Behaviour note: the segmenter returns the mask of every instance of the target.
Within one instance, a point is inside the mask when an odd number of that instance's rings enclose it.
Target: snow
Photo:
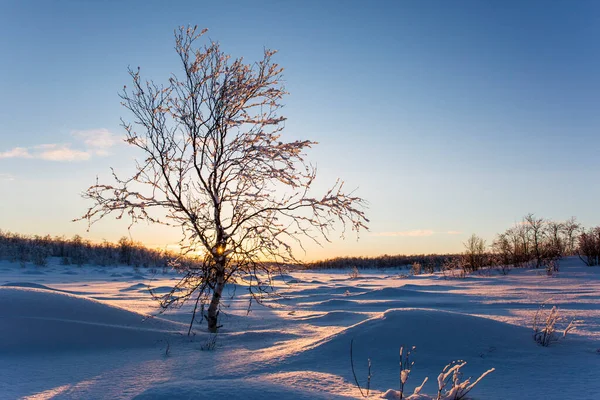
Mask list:
[[[181,336],[178,332],[183,327],[170,321],[153,318],[146,320],[146,316],[80,296],[65,293],[54,290],[48,290],[37,288],[28,288],[26,284],[20,282],[19,286],[0,286],[0,304],[4,305],[1,313],[2,321],[0,328],[0,353],[5,354],[42,353],[87,350],[98,350],[117,347],[126,347],[151,346],[172,336]],[[44,286],[34,284],[30,286]]]
[[[269,307],[254,306],[247,315],[248,298],[241,285],[231,285],[231,297],[222,312],[224,326],[216,338],[216,350],[202,351],[214,338],[197,325],[194,337],[186,337],[191,305],[161,315],[149,292],[164,293],[179,278],[174,272],[160,273],[125,267],[61,266],[56,259],[44,268],[0,262],[0,398],[111,398],[168,399],[203,398],[260,399],[275,398],[314,399],[359,398],[348,356],[352,340],[354,368],[363,389],[366,384],[368,359],[372,360],[371,397],[395,398],[400,382],[399,349],[415,347],[404,395],[410,394],[428,377],[420,393],[410,399],[428,399],[437,394],[438,376],[450,361],[464,360],[462,383],[471,376],[470,383],[490,369],[496,369],[479,382],[470,394],[473,399],[596,399],[600,389],[600,268],[585,267],[577,258],[564,259],[558,274],[550,278],[541,270],[513,270],[506,277],[495,272],[448,280],[438,273],[405,278],[406,270],[360,271],[359,279],[351,279],[347,271],[314,271],[290,272],[277,280],[278,293],[284,296],[267,302]],[[575,331],[547,348],[534,343],[531,326],[535,312],[543,301],[559,308],[563,330],[571,319],[584,320]]]

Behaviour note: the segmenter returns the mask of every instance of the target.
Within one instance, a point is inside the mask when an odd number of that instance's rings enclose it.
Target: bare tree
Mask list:
[[[546,224],[547,235],[546,252],[548,257],[561,258],[565,254],[566,244],[565,245],[566,240],[563,236],[565,229],[565,224],[558,222],[549,220]]]
[[[294,245],[302,248],[303,240],[327,241],[338,222],[342,227],[342,237],[347,226],[357,232],[367,227],[363,199],[343,190],[343,182],[338,180],[323,196],[314,196],[311,191],[317,170],[304,160],[304,151],[317,143],[307,140],[286,142],[281,138],[285,117],[278,115],[285,92],[282,83],[282,68],[271,60],[276,51],[266,50],[261,61],[248,65],[240,58],[233,60],[214,42],[197,47],[197,40],[207,31],[198,32],[197,28],[182,27],[175,31],[175,48],[183,69],[183,76],[172,75],[165,86],[143,80],[139,68],[131,71],[132,89],[124,88],[121,95],[122,105],[134,115],[133,123],[123,122],[127,142],[141,150],[142,158],[136,165],[136,174],[126,179],[120,179],[113,170],[113,185],[95,183],[83,195],[95,203],[81,219],[86,219],[90,225],[110,213],[117,213],[117,219],[127,215],[133,224],[141,220],[178,226],[183,232],[181,246],[187,253],[201,253],[201,267],[185,267],[186,274],[170,293],[162,297],[161,305],[165,308],[193,299],[195,308],[208,306],[205,316],[210,332],[218,331],[218,317],[223,289],[228,282],[244,279],[254,299],[260,301],[267,287],[274,267],[299,262],[293,253]]]
[[[508,233],[502,233],[498,234],[492,244],[492,249],[496,257],[496,261],[502,274],[506,275],[512,265],[516,264],[515,259],[515,254]]]
[[[580,258],[589,266],[593,266],[600,265],[600,225],[599,227],[591,228],[586,231],[582,232],[579,237],[579,244],[578,253]]]
[[[512,264],[516,267],[522,267],[527,263],[528,259],[526,240],[525,243],[522,239],[524,229],[522,225],[516,225],[506,230],[505,234],[512,252]]]
[[[480,269],[486,265],[486,245],[485,240],[474,234],[464,243],[465,250],[464,257],[464,263],[463,268],[468,272],[476,271]]]
[[[519,245],[520,249],[520,253],[522,254],[523,263],[524,265],[530,261],[531,250],[530,246],[531,240],[531,230],[526,224],[522,223],[515,227],[516,233],[520,241]]]
[[[542,265],[544,257],[543,247],[543,243],[545,235],[545,230],[546,220],[542,218],[537,218],[531,213],[524,217],[523,221],[523,225],[530,233],[531,242],[532,246],[531,250],[536,261],[536,268],[538,268]]]
[[[578,236],[581,229],[581,225],[577,222],[575,217],[571,217],[570,219],[563,223],[563,231],[565,238],[565,253],[568,255],[573,255],[576,253],[577,241]]]

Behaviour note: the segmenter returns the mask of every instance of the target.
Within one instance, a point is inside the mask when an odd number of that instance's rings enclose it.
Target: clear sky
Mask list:
[[[0,229],[31,234],[73,235],[77,233],[94,240],[116,240],[127,233],[127,223],[105,219],[86,233],[86,224],[70,221],[83,214],[88,204],[78,195],[99,177],[108,181],[110,165],[125,174],[132,169],[132,152],[117,139],[123,135],[118,118],[130,118],[119,103],[118,92],[128,81],[127,66],[141,66],[144,76],[163,81],[180,69],[174,52],[173,28],[189,24],[208,28],[210,38],[220,42],[225,52],[251,60],[259,58],[264,47],[280,50],[275,60],[286,69],[286,137],[317,140],[320,144],[309,153],[309,159],[318,164],[323,189],[339,176],[369,202],[370,232],[320,247],[308,246],[307,259],[337,256],[462,251],[462,242],[473,232],[489,240],[530,212],[560,221],[574,215],[586,226],[600,225],[600,39],[600,1],[254,1],[250,2],[182,1],[0,1]],[[177,242],[179,231],[142,225],[132,229],[132,237],[155,247]]]

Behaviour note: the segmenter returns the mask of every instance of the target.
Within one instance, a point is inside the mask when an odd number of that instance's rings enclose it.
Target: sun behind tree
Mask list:
[[[194,46],[207,29],[198,32],[196,27],[182,27],[175,31],[176,51],[183,66],[184,76],[172,75],[166,86],[142,80],[139,69],[129,71],[134,83],[131,91],[125,87],[121,95],[122,103],[135,117],[133,123],[123,122],[127,142],[143,151],[144,158],[136,163],[136,174],[123,180],[113,173],[115,184],[94,184],[83,195],[95,202],[83,217],[90,225],[114,211],[118,218],[129,216],[132,224],[141,220],[181,227],[183,235],[180,245],[187,253],[204,249],[202,267],[188,267],[184,276],[170,292],[160,299],[164,308],[192,299],[195,303],[194,315],[199,304],[208,306],[205,314],[210,332],[217,332],[222,292],[226,283],[238,279],[243,279],[254,299],[259,301],[269,284],[273,268],[298,261],[293,252],[293,245],[302,246],[303,240],[326,241],[337,223],[342,223],[342,236],[347,226],[357,232],[367,227],[363,199],[343,191],[343,181],[338,180],[324,195],[315,197],[309,192],[316,176],[316,169],[304,161],[304,151],[317,143],[308,140],[285,142],[281,137],[285,117],[278,115],[285,92],[281,82],[283,69],[271,60],[276,51],[265,50],[263,60],[246,65],[241,58],[233,60],[214,42],[198,48]],[[161,217],[152,209],[161,209],[167,216]]]

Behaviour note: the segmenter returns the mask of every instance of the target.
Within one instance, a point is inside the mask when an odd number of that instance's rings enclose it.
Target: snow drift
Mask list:
[[[4,286],[0,288],[0,302],[3,306],[0,310],[0,350],[3,354],[11,353],[50,352],[78,350],[94,350],[118,347],[136,347],[152,345],[170,336],[175,335],[180,326],[172,322],[154,318],[147,318],[143,315],[108,305],[86,298],[57,291],[25,287],[22,283],[19,287]]]

